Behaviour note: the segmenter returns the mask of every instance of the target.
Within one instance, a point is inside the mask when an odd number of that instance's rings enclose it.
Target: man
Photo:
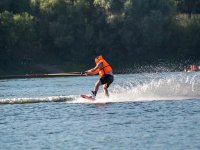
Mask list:
[[[100,85],[103,85],[103,90],[106,96],[109,97],[108,88],[113,81],[114,80],[112,68],[111,67],[105,60],[102,56],[101,54],[99,57],[98,55],[95,59],[96,66],[93,68],[89,70],[85,71],[85,73],[89,75],[90,74],[95,74],[99,73],[100,77],[100,78],[96,83],[94,89],[94,91],[92,91],[91,96],[93,98],[95,98],[98,91]]]

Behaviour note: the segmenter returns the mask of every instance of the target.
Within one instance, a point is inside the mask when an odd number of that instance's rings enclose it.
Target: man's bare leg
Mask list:
[[[107,84],[104,84],[103,86],[103,90],[106,96],[109,97],[108,89],[107,88]]]
[[[101,86],[101,82],[102,81],[98,80],[95,85],[94,89],[95,93],[97,93],[99,89],[100,84]]]

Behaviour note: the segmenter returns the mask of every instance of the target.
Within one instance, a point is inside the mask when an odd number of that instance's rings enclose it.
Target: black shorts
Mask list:
[[[100,78],[100,81],[102,85],[105,84],[107,84],[107,89],[113,81],[114,79],[113,75],[107,74],[104,75],[104,76]]]

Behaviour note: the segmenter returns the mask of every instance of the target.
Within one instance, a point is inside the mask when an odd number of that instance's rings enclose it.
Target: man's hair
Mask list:
[[[100,57],[104,58],[101,56],[103,55],[99,55],[94,59],[98,59]]]

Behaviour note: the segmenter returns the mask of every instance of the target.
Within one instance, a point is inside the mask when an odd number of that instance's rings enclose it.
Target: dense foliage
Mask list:
[[[28,73],[34,70],[42,64],[56,65],[63,66],[65,71],[80,70],[85,69],[90,66],[94,65],[94,57],[99,54],[104,55],[115,68],[129,68],[136,65],[155,64],[161,61],[166,62],[178,62],[182,60],[198,61],[200,54],[200,18],[198,14],[200,11],[200,0],[190,1],[192,0],[1,0],[0,5],[0,73],[19,73],[23,70]]]

